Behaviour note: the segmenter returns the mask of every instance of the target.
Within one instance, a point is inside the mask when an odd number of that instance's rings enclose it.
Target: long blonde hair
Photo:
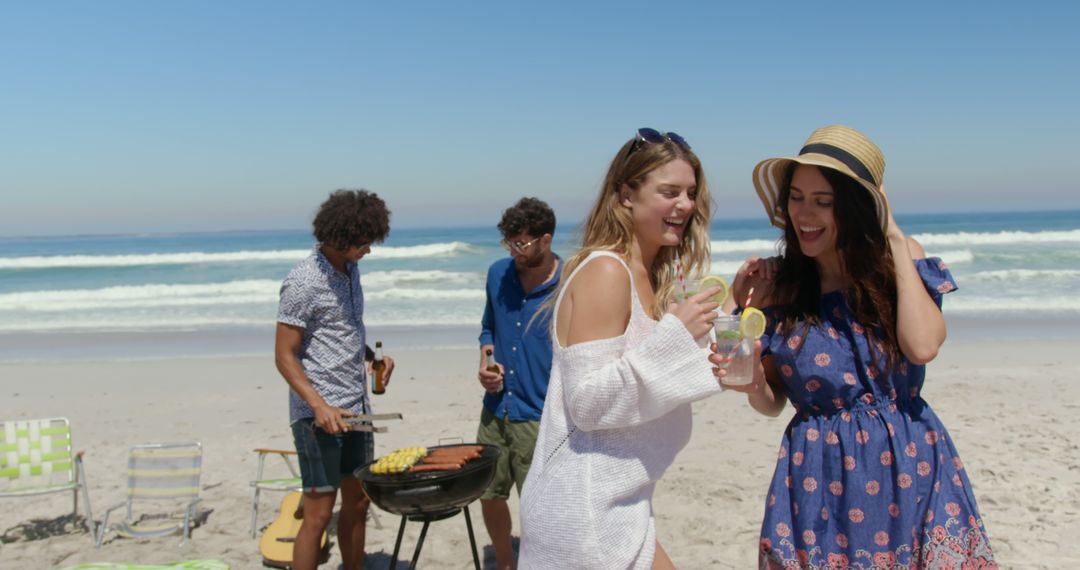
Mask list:
[[[707,272],[709,261],[708,225],[711,218],[711,200],[700,160],[689,148],[685,148],[665,138],[662,143],[642,143],[635,148],[636,139],[632,139],[623,145],[612,161],[597,199],[582,229],[582,248],[565,262],[557,291],[550,297],[552,307],[574,270],[592,251],[603,250],[613,251],[624,256],[628,255],[634,240],[634,224],[629,210],[621,205],[620,190],[624,183],[636,192],[650,172],[676,159],[683,159],[693,167],[697,186],[694,208],[681,243],[678,247],[662,247],[649,269],[651,280],[655,287],[655,300],[650,312],[655,318],[663,315],[675,290],[679,285],[676,273],[677,260],[681,262],[685,276]]]

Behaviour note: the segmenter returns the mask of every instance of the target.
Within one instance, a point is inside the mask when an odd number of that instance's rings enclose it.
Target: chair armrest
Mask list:
[[[268,454],[295,455],[298,453],[294,450],[283,450],[263,448],[257,448],[252,451],[262,454]]]
[[[118,503],[107,508],[105,512],[105,518],[107,519],[108,515],[113,511],[126,505],[128,501],[123,501]]]
[[[99,527],[98,527],[95,539],[95,548],[100,548],[104,539],[105,534],[109,531],[108,524],[109,519],[112,512],[126,505],[127,501],[123,501],[107,508],[102,519]]]

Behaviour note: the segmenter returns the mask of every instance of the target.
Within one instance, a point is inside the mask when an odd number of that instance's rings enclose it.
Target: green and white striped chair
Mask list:
[[[253,451],[259,454],[258,465],[256,477],[250,484],[254,489],[251,512],[249,533],[251,537],[255,539],[259,506],[260,494],[262,490],[284,492],[302,490],[302,481],[298,469],[290,458],[297,455],[296,451],[275,449],[258,448]],[[270,455],[278,455],[287,467],[291,476],[284,478],[264,478],[265,459]],[[372,520],[377,529],[383,529],[375,508],[369,508],[367,517]],[[380,428],[385,432],[385,428]]]
[[[290,457],[296,455],[296,451],[261,448],[253,450],[259,454],[256,478],[250,483],[254,490],[252,504],[249,530],[251,537],[255,537],[260,495],[262,490],[285,492],[302,489],[300,473]],[[268,455],[278,455],[287,467],[291,476],[286,478],[264,478],[265,461]]]
[[[65,417],[31,420],[5,421],[0,436],[0,497],[21,497],[68,491],[73,491],[73,514],[78,515],[79,491],[82,490],[86,525],[92,537],[95,533],[94,524],[81,452],[73,453],[70,423]]]
[[[97,547],[101,546],[106,533],[112,530],[123,536],[134,538],[165,536],[181,531],[183,537],[181,545],[189,539],[196,506],[199,500],[202,453],[201,443],[157,444],[136,445],[130,449],[127,474],[127,497],[125,501],[112,506],[107,510],[98,532]],[[126,506],[126,517],[110,528],[109,519],[110,512]]]

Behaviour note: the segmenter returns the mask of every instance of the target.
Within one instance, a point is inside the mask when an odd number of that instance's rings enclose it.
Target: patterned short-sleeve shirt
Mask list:
[[[363,315],[364,299],[356,263],[347,263],[348,274],[335,270],[316,244],[312,253],[291,270],[281,286],[277,322],[304,328],[299,360],[313,386],[329,405],[336,406],[357,414],[370,412],[366,386],[365,348],[366,342]],[[290,423],[314,416],[313,410],[294,391],[290,390]]]

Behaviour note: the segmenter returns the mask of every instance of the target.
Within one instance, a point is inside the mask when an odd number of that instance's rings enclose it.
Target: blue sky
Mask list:
[[[814,127],[844,123],[870,135],[885,150],[887,187],[896,212],[1080,209],[1075,135],[1080,131],[1080,51],[1074,28],[1080,12],[1075,3],[905,2],[724,3],[660,2],[116,2],[31,2],[0,4],[0,235],[303,228],[329,190],[365,186],[387,199],[398,226],[488,224],[521,195],[549,200],[563,220],[583,218],[615,150],[641,126],[677,131],[689,141],[704,163],[720,217],[747,217],[761,214],[749,177],[758,159],[794,153]]]

